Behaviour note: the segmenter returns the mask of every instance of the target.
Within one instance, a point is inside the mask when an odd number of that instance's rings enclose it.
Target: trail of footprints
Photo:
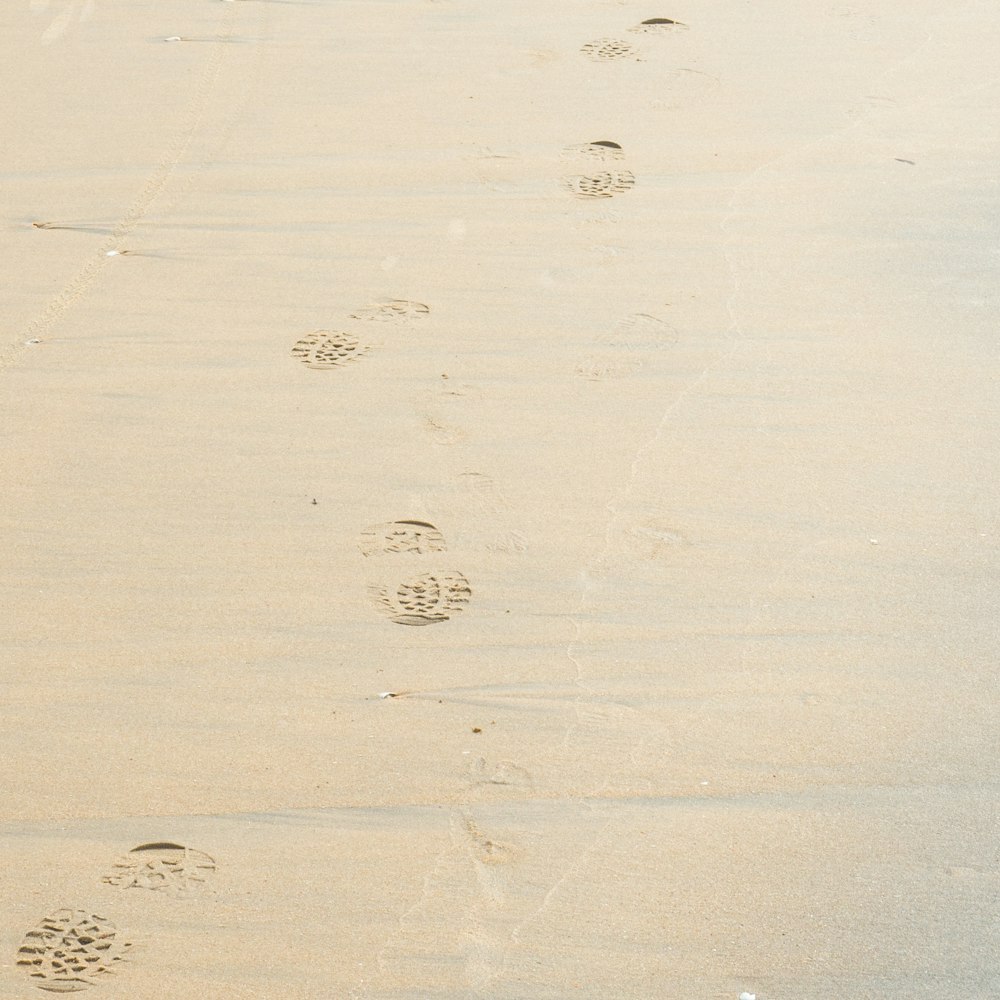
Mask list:
[[[440,557],[449,551],[443,533],[428,521],[398,520],[369,526],[361,532],[358,544],[364,558],[378,561],[383,578],[368,587],[373,606],[395,624],[419,627],[444,622],[467,607],[472,596],[471,584],[462,573],[446,567]],[[113,921],[88,909],[61,908],[51,911],[26,932],[16,955],[16,964],[40,990],[59,993],[77,992],[102,983],[128,956],[133,943],[123,938]],[[183,900],[204,891],[217,867],[210,855],[175,843],[160,842],[139,845],[115,861],[101,882],[124,891],[140,889]],[[321,371],[345,367],[372,353],[364,330],[371,324],[411,325],[429,316],[428,305],[403,298],[372,303],[351,312],[337,330],[316,330],[301,337],[291,348],[292,357],[309,369]],[[607,199],[631,190],[636,176],[625,167],[625,152],[616,141],[601,139],[566,147],[562,157],[577,169],[562,179],[563,187],[581,199]],[[642,364],[636,345],[667,340],[672,332],[660,319],[642,313],[625,318],[604,345],[610,350],[580,363],[575,374],[588,380],[622,376]],[[581,54],[595,62],[642,61],[643,47],[627,39],[600,38],[583,44]],[[650,18],[626,30],[629,34],[648,38],[673,34],[688,26],[668,18]],[[479,836],[485,845],[484,863],[496,863],[494,843]]]
[[[291,351],[292,356],[309,368],[315,370],[326,370],[343,367],[359,360],[371,352],[371,347],[351,330],[339,329],[335,330],[317,330],[303,336],[294,345]],[[355,328],[371,322],[390,323],[405,325],[428,316],[430,311],[427,305],[409,300],[393,299],[368,305],[350,314],[348,320]]]
[[[423,557],[447,552],[447,545],[443,535],[432,523],[415,520],[402,520],[370,526],[362,532],[358,546],[366,558],[392,556],[391,564],[387,559],[383,576],[389,578],[369,585],[368,591],[375,608],[396,624],[411,626],[424,626],[447,621],[467,605],[471,597],[471,587],[465,576],[457,571],[438,568],[434,559],[430,565]],[[399,557],[405,557],[410,565],[403,565]],[[412,557],[416,557],[418,566],[414,568]]]
[[[24,971],[34,985],[45,991],[60,993],[78,992],[99,984],[114,972],[119,963],[127,960],[132,943],[122,937],[113,921],[88,909],[60,908],[52,911],[26,932],[16,955],[16,966]],[[173,843],[140,844],[115,862],[101,881],[122,890],[143,889],[179,898],[189,897],[203,890],[216,867],[213,859],[207,854]]]

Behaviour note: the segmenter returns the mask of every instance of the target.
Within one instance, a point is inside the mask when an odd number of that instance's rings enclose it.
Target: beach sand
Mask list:
[[[994,4],[678,1],[669,7],[613,0],[365,0],[19,0],[0,11],[7,85],[3,100],[2,527],[3,684],[0,735],[0,999],[78,986],[106,998],[658,998],[792,1000],[979,1000],[1000,991],[996,484],[1000,478],[996,338],[1000,22]],[[58,964],[74,946],[86,952],[82,973]]]

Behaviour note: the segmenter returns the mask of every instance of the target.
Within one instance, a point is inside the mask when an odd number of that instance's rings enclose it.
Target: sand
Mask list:
[[[1000,471],[995,335],[1000,21],[994,4],[735,2],[388,0],[22,0],[4,5],[2,390],[3,676],[0,740],[0,999],[71,987],[111,998],[650,998],[796,1000],[994,997],[998,991],[997,483]],[[88,952],[82,973],[58,966],[70,945]]]

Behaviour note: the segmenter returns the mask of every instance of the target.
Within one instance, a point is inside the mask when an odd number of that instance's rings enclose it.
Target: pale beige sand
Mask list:
[[[3,130],[3,690],[0,735],[0,998],[40,996],[16,960],[24,933],[62,907],[102,915],[133,948],[89,989],[106,997],[601,998],[986,998],[998,993],[998,874],[996,268],[1000,20],[991,2],[767,3],[415,0],[393,2],[34,0],[0,10],[6,60]],[[116,859],[140,843],[179,842],[212,856],[217,868],[191,899],[102,883]],[[393,623],[369,592],[434,572],[464,575],[472,596],[446,620],[416,629]],[[447,552],[364,554],[370,526],[399,519],[433,522]],[[315,329],[346,333],[360,356],[339,368],[310,370],[291,350]],[[607,199],[573,197],[565,177],[630,170],[635,186]],[[428,314],[383,322],[350,315],[389,298],[426,304]],[[642,59],[589,60],[580,47],[602,37],[630,42]],[[599,139],[620,143],[624,158],[604,164],[565,149]],[[627,30],[655,15],[688,25],[658,37]]]

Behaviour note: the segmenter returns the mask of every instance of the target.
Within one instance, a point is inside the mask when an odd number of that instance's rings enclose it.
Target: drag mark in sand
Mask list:
[[[112,872],[103,878],[103,882],[124,889],[139,888],[162,892],[168,895],[180,897],[191,895],[203,889],[216,867],[214,859],[202,852],[173,843],[162,842],[139,845],[114,863]]]
[[[17,965],[23,968],[37,987],[52,992],[73,992],[87,989],[105,975],[113,972],[115,964],[123,960],[131,945],[120,940],[114,924],[102,917],[85,910],[59,909],[42,920],[26,934],[17,954]]]

